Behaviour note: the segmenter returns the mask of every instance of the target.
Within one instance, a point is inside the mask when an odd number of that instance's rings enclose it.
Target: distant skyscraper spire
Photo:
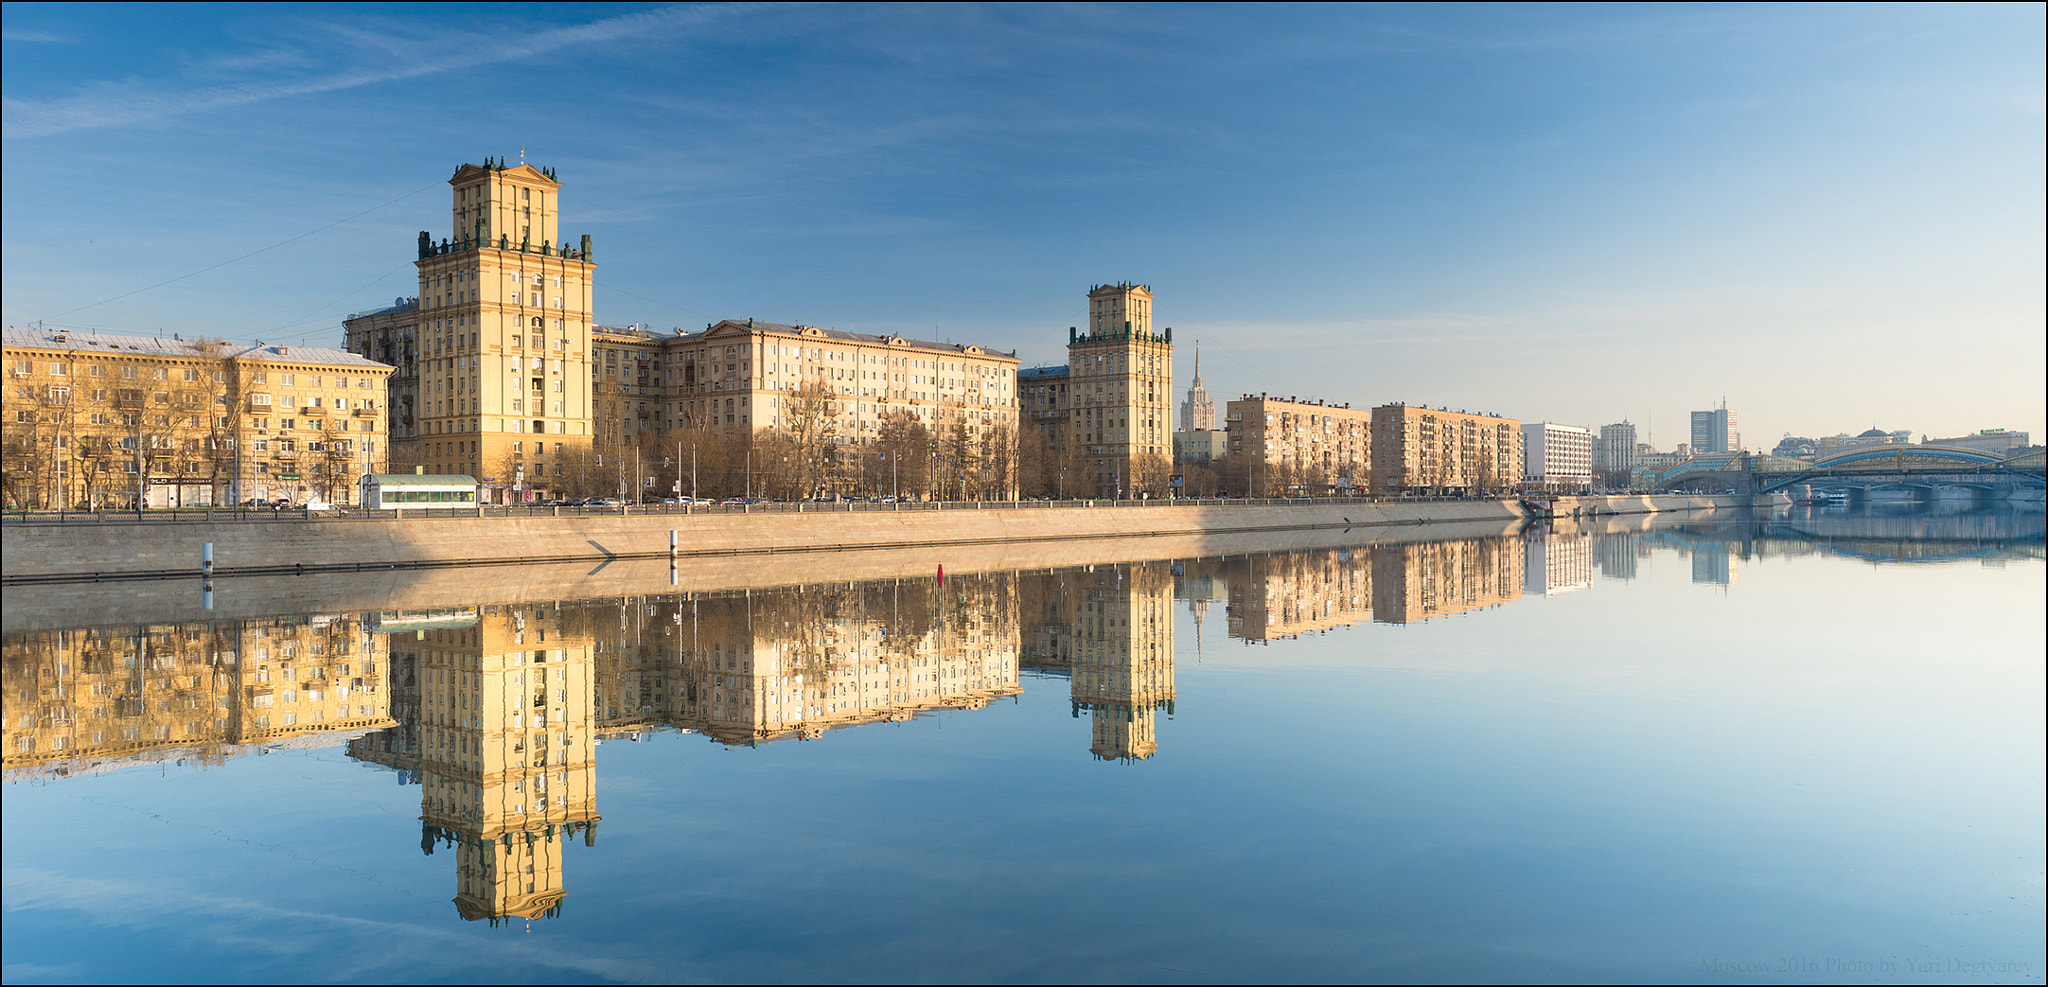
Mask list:
[[[1186,398],[1181,407],[1180,422],[1180,431],[1186,432],[1215,430],[1215,404],[1209,397],[1203,384],[1199,369],[1199,345],[1197,343],[1194,378]]]

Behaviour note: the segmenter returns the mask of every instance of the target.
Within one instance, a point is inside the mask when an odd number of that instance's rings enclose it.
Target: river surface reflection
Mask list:
[[[612,596],[459,600],[426,587],[359,610],[205,611],[141,623],[71,621],[62,589],[9,590],[5,639],[5,972],[7,981],[1445,981],[1449,980],[2041,982],[2043,953],[2043,515],[2003,509],[1962,515],[1697,515],[1442,537],[1419,531],[1322,532],[1281,550],[1184,557],[1072,547],[1067,564],[851,581],[754,560],[734,590],[670,591],[660,579]],[[283,598],[278,587],[228,584],[220,598]]]

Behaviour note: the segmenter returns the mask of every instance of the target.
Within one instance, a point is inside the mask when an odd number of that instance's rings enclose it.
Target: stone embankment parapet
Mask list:
[[[1113,506],[1070,503],[904,505],[900,510],[846,510],[834,505],[746,512],[551,515],[487,510],[480,516],[305,518],[290,520],[11,520],[0,529],[0,573],[8,584],[190,576],[198,573],[203,545],[213,544],[217,576],[618,560],[670,556],[670,532],[674,531],[677,557],[756,553],[823,552],[1161,535],[1201,535],[1471,521],[1512,521],[1529,516],[1529,508],[1513,498],[1459,500],[1128,503]],[[1676,495],[1560,499],[1551,506],[1554,513],[1635,514],[1732,506],[1728,498]]]

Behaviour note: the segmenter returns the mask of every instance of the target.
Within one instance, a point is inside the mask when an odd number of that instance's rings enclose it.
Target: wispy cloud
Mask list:
[[[362,63],[292,79],[263,79],[174,90],[158,79],[97,83],[69,96],[42,101],[4,98],[4,136],[10,139],[45,136],[71,131],[166,119],[192,113],[299,96],[319,94],[509,62],[531,60],[562,49],[613,43],[702,26],[747,12],[749,5],[693,5],[667,7],[541,31],[455,34],[436,30],[430,48],[423,43],[338,25],[329,29]],[[213,64],[216,68],[257,67],[288,61],[277,49],[267,48],[248,57],[229,56]],[[60,40],[37,35],[26,40]]]
[[[74,39],[49,32],[8,28],[0,30],[0,41],[10,42],[67,44],[75,43]]]

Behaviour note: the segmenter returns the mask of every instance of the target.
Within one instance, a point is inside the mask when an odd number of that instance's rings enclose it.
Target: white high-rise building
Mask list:
[[[1591,484],[1593,435],[1589,429],[1546,422],[1533,422],[1520,425],[1524,442],[1524,480],[1531,486],[1554,492],[1582,491]]]

